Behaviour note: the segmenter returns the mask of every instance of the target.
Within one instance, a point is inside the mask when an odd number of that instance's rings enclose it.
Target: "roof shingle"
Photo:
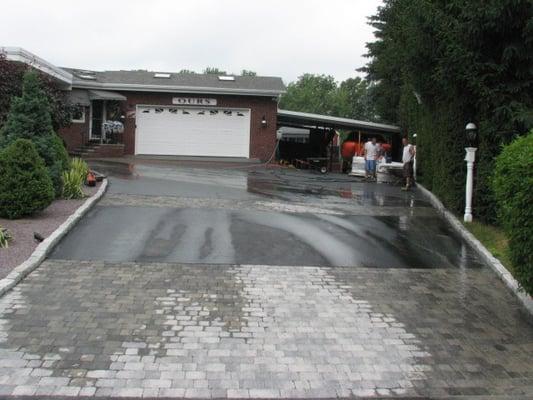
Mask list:
[[[211,89],[215,92],[239,92],[251,94],[278,95],[285,92],[285,86],[281,78],[277,77],[251,76],[234,76],[235,80],[220,80],[218,74],[199,74],[179,73],[157,72],[161,74],[170,74],[170,78],[155,78],[156,72],[144,70],[122,71],[91,71],[68,68],[62,68],[73,75],[73,87],[99,87],[112,90],[133,90],[137,87],[146,90],[150,89],[154,91],[166,91],[170,88],[189,90],[207,90]],[[84,75],[94,76],[94,79],[83,79]]]

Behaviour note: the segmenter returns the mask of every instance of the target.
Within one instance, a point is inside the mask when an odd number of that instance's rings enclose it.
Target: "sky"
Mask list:
[[[92,0],[88,2],[68,0],[2,0],[2,11],[0,15],[0,45],[21,47],[58,66],[99,70],[138,69],[172,72],[189,69],[201,72],[206,66],[217,67],[230,73],[238,73],[243,69],[256,71],[260,75],[282,77],[286,84],[304,73],[329,74],[339,81],[355,76],[363,76],[355,70],[365,64],[366,43],[373,40],[373,30],[367,23],[367,17],[375,14],[382,0],[195,0]]]

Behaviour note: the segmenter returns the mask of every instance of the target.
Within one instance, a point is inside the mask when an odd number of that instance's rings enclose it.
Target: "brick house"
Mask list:
[[[276,144],[277,107],[279,96],[286,90],[281,78],[272,77],[156,72],[142,70],[130,71],[95,71],[58,67],[20,48],[0,48],[9,60],[23,62],[52,76],[68,91],[71,104],[75,106],[71,125],[60,130],[59,134],[64,140],[70,152],[90,149],[100,156],[143,155],[166,155],[232,157],[266,160],[273,154]],[[123,123],[123,130],[113,128],[109,121],[117,121]]]

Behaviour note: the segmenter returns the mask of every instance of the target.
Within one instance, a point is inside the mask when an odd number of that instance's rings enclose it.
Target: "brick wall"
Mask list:
[[[257,158],[264,161],[269,158],[274,150],[276,141],[277,105],[277,101],[270,97],[238,96],[224,96],[208,94],[204,95],[186,94],[130,92],[121,92],[127,97],[127,101],[123,103],[124,107],[123,111],[126,116],[124,136],[125,154],[134,154],[135,138],[135,113],[137,105],[172,105],[172,97],[205,97],[217,99],[217,107],[247,108],[251,110],[250,145],[250,158]],[[263,115],[267,121],[267,127],[262,127],[261,122]]]
[[[76,122],[72,122],[70,126],[64,127],[60,129],[58,133],[63,140],[65,141],[68,151],[71,151],[81,146],[87,142],[89,136],[89,132],[90,108],[85,106],[85,122],[81,123]]]

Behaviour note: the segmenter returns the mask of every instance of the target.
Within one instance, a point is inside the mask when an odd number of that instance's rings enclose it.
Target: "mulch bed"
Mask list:
[[[61,224],[85,202],[87,198],[76,200],[66,200],[60,199],[56,200],[47,208],[37,215],[30,217],[14,220],[4,219],[0,218],[0,227],[7,228],[13,238],[9,243],[9,248],[0,248],[0,279],[6,277],[11,270],[26,260],[32,253],[39,243],[34,238],[34,232],[38,233],[45,238],[55,231]],[[94,195],[100,186],[99,182],[96,187],[84,187],[84,192],[88,197]]]

